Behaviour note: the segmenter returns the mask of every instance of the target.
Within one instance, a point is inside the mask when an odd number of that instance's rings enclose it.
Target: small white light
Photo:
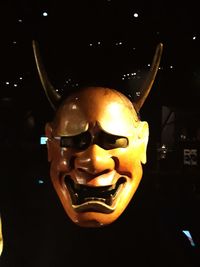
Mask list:
[[[136,18],[139,16],[138,13],[134,13],[133,16]]]
[[[41,14],[45,17],[49,15],[48,14],[47,12],[43,12],[43,14]]]
[[[196,36],[192,36],[194,37],[191,39],[196,40]]]
[[[9,85],[11,83],[7,82],[6,81],[6,85]]]
[[[194,248],[195,244],[191,235],[189,231],[187,230],[182,230],[182,231],[187,237],[190,242],[191,246],[193,246]]]
[[[15,87],[19,86],[15,83],[14,86]]]
[[[41,136],[40,139],[40,145],[46,145],[46,143],[48,139],[47,137],[43,136]]]
[[[139,97],[141,93],[138,91],[136,91],[136,96]]]

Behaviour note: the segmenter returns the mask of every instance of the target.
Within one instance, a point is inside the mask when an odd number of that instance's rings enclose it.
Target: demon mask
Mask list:
[[[78,225],[85,227],[97,227],[110,224],[116,220],[123,212],[132,198],[141,180],[143,171],[142,164],[146,164],[146,150],[149,136],[148,123],[140,120],[138,114],[146,98],[150,91],[158,69],[162,52],[162,44],[158,45],[149,73],[142,88],[140,97],[133,103],[123,94],[114,89],[101,87],[89,87],[81,88],[63,99],[56,91],[50,82],[48,78],[39,55],[38,44],[34,41],[33,46],[36,62],[41,81],[50,103],[55,110],[55,115],[52,121],[46,124],[45,131],[48,138],[47,144],[48,154],[48,159],[51,164],[50,170],[50,174],[53,185],[66,212],[70,219]]]

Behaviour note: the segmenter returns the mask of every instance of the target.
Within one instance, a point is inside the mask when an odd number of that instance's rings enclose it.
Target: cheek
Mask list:
[[[141,169],[142,167],[140,159],[140,151],[137,147],[131,148],[133,147],[130,147],[122,149],[114,152],[113,155],[117,160],[118,164],[117,165],[117,171],[127,173],[129,177],[130,176],[141,175]]]
[[[51,151],[51,173],[55,176],[60,176],[61,173],[68,172],[69,170],[69,165],[70,157],[69,153],[66,152],[68,151],[63,151],[59,148],[61,147],[53,146],[49,147],[49,148]]]

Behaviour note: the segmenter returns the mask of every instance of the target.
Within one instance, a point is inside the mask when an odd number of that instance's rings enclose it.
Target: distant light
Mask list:
[[[46,143],[48,139],[48,138],[43,136],[41,137],[40,138],[40,145],[46,145]]]
[[[196,40],[196,36],[192,36],[194,37],[191,39]]]
[[[18,22],[22,23],[22,19],[18,19]]]
[[[139,16],[138,13],[134,13],[133,16],[136,18]]]
[[[47,12],[43,12],[43,16],[45,17],[49,15],[48,14]]]
[[[92,44],[91,42],[89,45],[90,47],[94,45]]]
[[[17,87],[18,85],[16,83],[12,86]]]
[[[7,85],[11,84],[7,81],[6,84]]]
[[[13,44],[16,44],[18,42],[14,41],[13,40]]]
[[[187,230],[182,230],[182,231],[187,237],[190,242],[191,246],[195,246],[195,244],[189,231]]]
[[[20,77],[18,78],[21,80],[24,78]]]
[[[141,93],[142,92],[136,91],[136,96],[139,97]]]
[[[170,69],[173,69],[173,67],[174,66],[170,65]]]
[[[40,179],[38,180],[38,184],[44,184],[44,180]]]

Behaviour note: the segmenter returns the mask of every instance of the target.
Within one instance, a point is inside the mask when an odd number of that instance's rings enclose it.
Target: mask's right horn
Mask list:
[[[146,99],[149,94],[154,82],[157,72],[159,68],[161,58],[163,50],[163,44],[161,43],[160,42],[157,46],[153,60],[148,74],[147,75],[147,76],[141,87],[140,91],[140,95],[134,103],[134,106],[138,114]]]

